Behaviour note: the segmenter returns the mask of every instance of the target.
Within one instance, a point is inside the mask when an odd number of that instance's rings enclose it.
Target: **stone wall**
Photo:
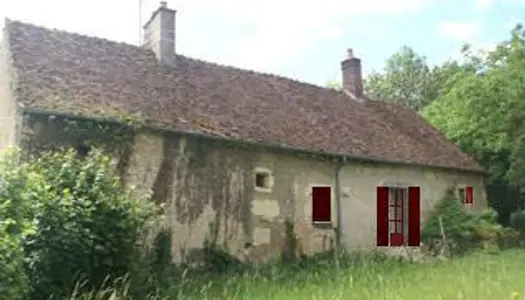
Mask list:
[[[238,144],[149,130],[140,130],[117,142],[100,140],[100,135],[88,130],[93,136],[81,136],[62,133],[59,119],[36,117],[25,123],[30,133],[25,140],[26,147],[39,149],[46,148],[40,145],[75,145],[89,141],[99,145],[112,143],[108,150],[118,162],[117,168],[125,184],[133,188],[137,194],[152,193],[153,200],[164,206],[166,217],[159,227],[170,227],[173,231],[173,255],[176,262],[187,261],[199,256],[205,240],[223,248],[240,258],[260,260],[265,260],[286,254],[305,255],[330,249],[334,245],[335,234],[332,228],[313,227],[311,217],[311,190],[314,185],[332,186],[332,199],[333,225],[337,224],[335,188],[336,165],[328,160],[274,150],[244,146]],[[458,185],[474,185],[476,210],[487,206],[482,178],[475,174],[415,167],[352,163],[345,166],[340,172],[341,186],[342,243],[349,249],[375,248],[376,201],[376,186],[384,184],[405,184],[421,186],[422,216],[426,219],[430,210],[445,193],[446,189]],[[266,174],[267,187],[255,187],[255,175],[258,171]]]
[[[14,146],[16,142],[16,104],[13,91],[15,86],[16,75],[11,67],[11,58],[7,41],[6,35],[4,32],[4,38],[0,42],[0,151],[10,146]]]

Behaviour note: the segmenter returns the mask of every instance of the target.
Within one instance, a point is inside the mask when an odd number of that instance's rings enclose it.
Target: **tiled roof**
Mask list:
[[[430,126],[416,113],[392,104],[368,101],[361,103],[350,99],[345,93],[281,77],[206,62],[178,55],[176,66],[172,68],[160,65],[152,52],[140,47],[82,35],[44,28],[15,21],[7,21],[6,26],[14,65],[17,69],[19,101],[27,107],[89,116],[140,115],[142,120],[154,125],[178,131],[189,131],[226,137],[241,140],[256,141],[296,148],[355,156],[363,156],[385,160],[469,170],[480,170],[478,164],[438,131]]]

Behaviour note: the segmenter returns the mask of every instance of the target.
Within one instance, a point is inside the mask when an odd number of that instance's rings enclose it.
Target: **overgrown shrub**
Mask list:
[[[473,249],[481,246],[485,248],[496,245],[503,228],[497,223],[497,213],[490,209],[477,213],[469,212],[465,209],[462,203],[455,195],[452,189],[449,189],[444,197],[438,204],[428,220],[424,225],[421,234],[423,243],[429,247],[430,251],[436,254],[444,247],[448,245],[448,254],[461,254]],[[443,232],[446,239],[447,245],[443,245]]]
[[[137,258],[136,262],[132,265],[132,269],[127,279],[129,284],[126,292],[134,299],[148,299],[154,294],[158,294],[160,290],[168,290],[176,283],[173,279],[177,277],[181,272],[180,268],[173,262],[172,252],[172,231],[168,228],[164,228],[158,232],[154,239],[152,244],[145,252],[141,253],[141,257]]]
[[[150,202],[135,198],[121,186],[115,174],[115,167],[111,159],[98,151],[94,151],[85,158],[78,157],[74,150],[43,154],[19,166],[11,166],[7,174],[27,173],[18,180],[7,180],[6,184],[10,198],[33,204],[31,212],[27,214],[28,219],[34,221],[35,229],[24,239],[24,247],[27,258],[27,273],[31,286],[30,299],[47,299],[52,295],[59,297],[69,294],[78,282],[83,282],[82,289],[91,290],[100,287],[106,279],[112,280],[125,276],[138,256],[137,251],[142,237],[143,230],[155,214]],[[13,207],[25,207],[19,203]]]
[[[502,230],[502,231],[499,236],[498,240],[498,244],[501,249],[509,249],[521,247],[524,245],[523,239],[520,233],[520,232],[513,228],[507,227]]]
[[[12,300],[23,299],[29,291],[29,283],[24,268],[24,262],[23,241],[26,236],[34,232],[35,225],[32,221],[32,205],[36,203],[41,199],[48,196],[45,190],[45,183],[41,175],[33,171],[29,164],[21,162],[19,153],[13,149],[1,154],[0,160],[0,284],[0,299],[7,299]]]
[[[202,256],[202,267],[210,273],[219,274],[238,273],[243,271],[247,266],[241,261],[239,259],[220,247],[209,242],[205,239]]]

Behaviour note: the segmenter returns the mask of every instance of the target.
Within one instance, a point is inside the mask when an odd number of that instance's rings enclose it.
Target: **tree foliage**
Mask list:
[[[479,54],[476,59],[481,63],[475,67],[475,72],[460,72],[456,74],[455,81],[438,99],[424,111],[425,118],[433,125],[437,126],[450,138],[458,143],[462,148],[475,156],[490,172],[492,179],[502,179],[515,186],[522,186],[525,182],[525,118],[525,75],[523,71],[525,67],[525,33],[519,25],[513,31],[510,39],[501,43],[485,57]]]
[[[426,62],[426,58],[418,54],[411,48],[407,46],[403,46],[400,50],[388,59],[382,72],[375,72],[368,76],[365,81],[365,86],[367,94],[376,99],[393,101],[408,107],[418,110],[431,101],[431,95],[432,91],[428,88],[431,84],[431,71]]]
[[[431,124],[439,128],[465,151],[471,153],[490,172],[489,183],[507,185],[509,189],[522,190],[525,186],[525,71],[525,32],[519,24],[511,33],[511,37],[497,45],[496,49],[485,53],[464,51],[463,72],[457,72],[452,79],[448,81],[449,85],[430,106],[424,110],[423,115]],[[504,219],[508,219],[508,214],[520,207],[519,199],[493,199],[493,205],[500,207],[505,215]]]
[[[95,150],[86,157],[79,157],[74,150],[58,152],[42,154],[39,158],[21,160],[19,156],[13,156],[2,170],[1,174],[5,182],[4,192],[0,197],[0,217],[8,216],[8,225],[3,221],[0,231],[2,246],[9,245],[9,253],[0,253],[0,267],[5,267],[3,261],[24,256],[8,269],[13,278],[6,282],[11,282],[10,289],[20,296],[27,292],[30,299],[48,299],[52,295],[56,297],[64,297],[73,290],[78,282],[82,282],[85,290],[99,287],[107,280],[114,280],[127,274],[140,256],[138,251],[145,229],[156,213],[149,201],[135,197],[121,186],[119,180],[115,175],[115,166],[110,158]],[[25,273],[27,278],[14,277]]]

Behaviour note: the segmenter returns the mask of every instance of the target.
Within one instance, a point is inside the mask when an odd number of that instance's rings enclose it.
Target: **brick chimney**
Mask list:
[[[160,62],[166,64],[171,65],[175,65],[175,17],[176,11],[168,8],[166,1],[161,1],[160,6],[152,15],[151,17],[144,26],[143,39],[143,45],[144,47],[153,51]]]
[[[341,62],[342,74],[342,85],[345,92],[349,93],[353,96],[358,100],[362,100],[364,98],[362,72],[361,59],[354,57],[353,49],[348,49],[345,59]]]

